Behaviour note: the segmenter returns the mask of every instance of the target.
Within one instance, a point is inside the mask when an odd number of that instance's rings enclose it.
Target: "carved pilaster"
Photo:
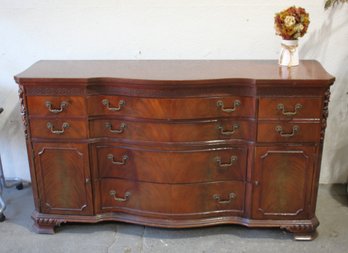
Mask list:
[[[324,139],[326,126],[327,126],[327,121],[328,115],[329,113],[328,108],[330,97],[331,91],[330,93],[330,88],[328,88],[325,93],[324,95],[323,108],[322,114],[321,131],[320,142],[322,143]]]
[[[24,132],[26,140],[28,140],[28,123],[27,110],[26,110],[24,94],[23,86],[19,85],[19,90],[18,90],[20,106],[20,111],[22,119],[22,120],[24,127]]]

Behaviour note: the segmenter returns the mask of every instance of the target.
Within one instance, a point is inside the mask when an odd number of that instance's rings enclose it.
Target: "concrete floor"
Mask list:
[[[254,252],[279,252],[283,253],[292,252],[300,253],[311,252],[319,253],[324,252],[336,253],[348,252],[348,198],[345,185],[320,185],[317,214],[321,224],[318,228],[318,237],[312,242],[301,242],[293,241],[291,234],[279,229],[249,229],[241,226],[231,225],[194,229],[161,229],[120,223],[82,224],[65,224],[58,228],[56,235],[38,235],[31,231],[32,221],[30,217],[33,208],[31,188],[27,187],[21,191],[14,189],[6,189],[5,194],[5,199],[8,204],[5,214],[7,218],[5,222],[0,223],[0,253],[20,252],[27,253],[33,252],[38,253],[64,253],[77,253],[81,252],[88,253],[110,252],[125,253],[169,253],[174,252],[187,253]]]

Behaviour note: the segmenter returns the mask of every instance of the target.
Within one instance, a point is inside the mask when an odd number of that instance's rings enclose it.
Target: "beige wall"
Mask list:
[[[273,26],[274,13],[295,4],[306,8],[312,18],[308,34],[300,40],[300,58],[305,59],[318,59],[328,71],[337,77],[337,81],[332,90],[329,119],[323,157],[321,183],[346,182],[348,175],[348,108],[347,104],[348,68],[348,5],[328,11],[323,10],[324,1],[312,0],[305,1],[271,0],[266,1],[254,0],[104,0],[97,1],[92,0],[0,0],[0,103],[6,110],[0,118],[2,130],[0,136],[1,144],[0,148],[6,176],[19,176],[29,180],[28,167],[18,105],[17,89],[12,76],[26,68],[34,62],[41,59],[263,59],[274,59],[278,57],[280,38],[275,36]]]

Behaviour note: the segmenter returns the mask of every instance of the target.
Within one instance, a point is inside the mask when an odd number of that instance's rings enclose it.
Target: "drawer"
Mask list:
[[[86,115],[86,111],[85,100],[83,97],[75,96],[28,96],[27,99],[29,115],[32,116],[81,116]]]
[[[90,115],[111,115],[159,119],[186,119],[205,118],[228,117],[234,116],[243,117],[254,117],[255,113],[255,99],[248,97],[233,97],[197,98],[187,98],[181,99],[177,98],[173,99],[165,98],[161,99],[118,96],[92,96],[88,98],[88,111]]]
[[[184,121],[169,123],[162,123],[165,121],[137,121],[115,120],[92,120],[90,123],[90,129],[91,137],[108,137],[144,141],[178,142],[203,141],[208,141],[226,139],[253,139],[255,134],[255,126],[254,121],[241,120],[237,121],[227,120],[215,121]]]
[[[50,119],[42,120],[37,119],[33,120],[33,118],[30,122],[30,128],[32,137],[43,138],[64,138],[62,139],[71,138],[85,138],[88,136],[87,125],[87,121],[85,120],[60,119],[56,119],[48,120]]]
[[[99,173],[99,177],[105,178],[110,177],[136,180],[141,181],[163,183],[187,183],[232,180],[244,180],[246,172],[246,160],[247,152],[246,148],[237,148],[229,147],[210,150],[161,151],[157,150],[145,150],[103,147],[97,147],[97,156]]]
[[[321,124],[317,123],[291,123],[279,121],[280,122],[271,123],[259,122],[258,127],[258,135],[257,140],[260,142],[319,142],[320,140]]]
[[[193,214],[219,211],[224,210],[233,211],[237,213],[242,213],[244,208],[244,198],[245,186],[243,182],[233,181],[193,184],[163,184],[139,182],[135,182],[126,180],[114,179],[102,179],[100,187],[101,211],[106,212],[115,211],[115,212],[124,210],[131,213],[132,210],[139,210],[150,213],[166,213],[171,215],[176,214]]]
[[[303,118],[320,119],[322,112],[322,105],[321,98],[309,98],[279,97],[273,98],[267,97],[269,98],[260,98],[259,103],[259,118]]]

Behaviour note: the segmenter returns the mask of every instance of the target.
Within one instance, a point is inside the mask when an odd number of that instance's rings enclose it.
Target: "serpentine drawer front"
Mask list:
[[[232,180],[237,180],[244,181],[246,176],[247,150],[245,147],[229,147],[201,150],[186,150],[168,151],[148,149],[115,148],[103,147],[97,147],[98,173],[101,178],[118,178],[149,182],[164,183],[189,183]]]
[[[164,184],[139,182],[115,179],[103,179],[101,182],[101,208],[100,212],[121,211],[123,210],[135,215],[140,210],[150,216],[154,216],[158,215],[169,218],[174,215],[179,216],[185,215],[195,217],[195,216],[204,217],[216,217],[216,212],[221,217],[223,212],[230,213],[236,213],[240,215],[243,211],[244,197],[244,192],[245,186],[243,182],[235,182],[231,181],[189,184]]]
[[[241,117],[252,117],[254,113],[255,103],[255,99],[251,97],[231,97],[233,96],[219,97],[187,98],[163,98],[159,99],[151,98],[132,97],[122,96],[91,96],[88,100],[88,110],[91,115],[104,115],[136,117],[141,118],[176,119],[208,118],[238,116]]]
[[[103,221],[120,221],[162,227],[192,227],[222,224],[239,224],[251,227],[277,227],[293,232],[297,240],[310,240],[319,223],[315,215],[315,211],[322,149],[328,109],[329,89],[335,80],[315,61],[303,61],[295,68],[280,68],[275,61],[155,61],[40,61],[15,77],[20,89],[20,99],[32,181],[35,209],[32,215],[35,230],[39,233],[54,233],[54,227],[66,222],[80,222],[95,223]]]
[[[214,120],[202,121],[198,120],[192,121],[177,121],[173,122],[163,121],[159,122],[149,121],[118,120],[108,119],[104,120],[90,120],[90,129],[91,137],[106,137],[131,140],[144,141],[150,141],[155,139],[162,142],[208,141],[222,139],[242,139],[249,140],[253,138],[255,121],[237,120]]]

